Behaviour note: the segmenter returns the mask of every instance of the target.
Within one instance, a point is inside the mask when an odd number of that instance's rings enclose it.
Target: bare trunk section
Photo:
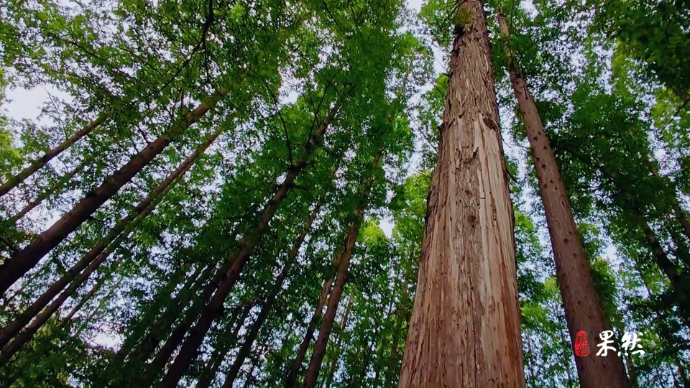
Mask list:
[[[285,388],[294,388],[303,361],[313,337],[316,326],[320,318],[334,279],[334,277],[332,276],[325,280],[318,300],[316,308],[307,328],[307,330],[298,350],[296,357],[291,366],[288,376],[285,381]]]
[[[41,157],[30,162],[30,165],[14,176],[9,178],[8,181],[0,186],[0,198],[6,194],[12,189],[23,182],[34,173],[44,166],[50,161],[83,137],[89,134],[100,125],[106,121],[109,116],[109,113],[104,113],[75,133],[59,145],[49,151]]]
[[[172,172],[153,190],[149,196],[142,199],[138,205],[110,231],[106,237],[101,240],[81,259],[73,266],[28,308],[0,332],[0,348],[4,345],[15,335],[61,291],[87,267],[99,257],[109,244],[128,228],[130,224],[145,212],[150,213],[164,194],[192,165],[198,156],[205,151],[216,138],[222,133],[220,129],[211,135],[183,162]],[[101,262],[105,261],[104,257]]]
[[[582,245],[563,182],[552,150],[534,101],[509,51],[509,69],[511,82],[520,110],[529,140],[554,255],[559,286],[561,293],[571,341],[574,347],[578,331],[584,331],[594,336],[611,328],[601,308],[591,275],[591,269]],[[587,357],[575,357],[581,387],[626,387],[627,381],[624,366],[621,358],[615,355],[608,357],[596,357],[595,352],[591,352]],[[509,38],[509,28],[503,16],[499,14],[499,22],[503,38]]]
[[[319,330],[318,337],[316,341],[305,377],[303,385],[306,388],[311,388],[315,387],[323,360],[335,317],[344,288],[354,247],[358,238],[360,227],[363,221],[365,211],[368,204],[368,199],[374,183],[375,177],[375,172],[372,172],[365,183],[360,202],[355,210],[353,221],[350,223],[345,243],[339,258],[336,260],[338,264],[334,286],[328,301],[328,306]],[[374,169],[378,168],[380,159],[383,153],[380,149],[375,156],[372,166]]]
[[[290,167],[284,181],[278,188],[272,197],[264,207],[261,217],[253,232],[244,237],[241,242],[241,248],[231,259],[232,265],[225,275],[223,280],[209,302],[204,308],[199,320],[186,340],[174,362],[160,383],[160,388],[175,387],[184,372],[191,362],[193,357],[214,320],[221,312],[225,299],[239,278],[242,270],[252,254],[257,244],[261,241],[266,230],[282,201],[286,198],[299,174],[305,167],[313,151],[318,147],[325,132],[335,117],[340,108],[341,100],[335,106],[331,108],[328,114],[311,135],[304,149],[303,154],[298,162]]]
[[[451,57],[447,95],[437,161],[429,196],[416,293],[403,360],[399,383],[399,387],[525,387],[520,326],[513,224],[513,210],[509,195],[505,163],[502,147],[488,35],[482,2],[475,0],[468,0],[460,3],[457,15],[469,15],[465,26],[457,26]]]
[[[26,247],[15,254],[0,267],[0,293],[3,293],[17,280],[36,265],[44,256],[84,222],[103,204],[114,195],[165,148],[172,140],[171,136],[175,136],[185,130],[197,121],[216,105],[225,94],[225,88],[208,98],[176,124],[174,128],[164,135],[152,142],[109,178],[99,187],[89,193],[67,213],[47,230],[39,235]]]
[[[7,221],[9,225],[13,225],[31,211],[39,205],[52,194],[60,189],[75,176],[82,171],[86,164],[84,160],[83,162],[69,172],[61,177],[57,182],[38,195],[37,198],[30,202],[20,211],[9,219]]]

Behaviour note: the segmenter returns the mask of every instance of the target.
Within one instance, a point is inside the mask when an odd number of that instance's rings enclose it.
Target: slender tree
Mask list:
[[[521,74],[508,44],[506,48],[511,84],[517,100],[530,144],[531,152],[534,162],[556,265],[556,270],[571,341],[574,348],[579,331],[584,331],[593,336],[612,328],[605,317],[592,279],[590,266],[581,243],[567,194],[557,164],[538,111],[524,79]],[[621,358],[615,355],[608,357],[598,357],[592,352],[584,357],[575,357],[581,387],[627,387],[627,381],[624,366]],[[510,37],[508,24],[504,16],[499,14],[498,19],[502,37],[508,43]]]
[[[0,198],[6,194],[12,189],[23,182],[34,173],[44,166],[54,158],[59,155],[73,144],[91,132],[106,121],[109,117],[108,113],[101,114],[94,120],[75,133],[56,147],[48,151],[41,157],[30,162],[30,165],[16,175],[9,178],[8,181],[0,186]]]

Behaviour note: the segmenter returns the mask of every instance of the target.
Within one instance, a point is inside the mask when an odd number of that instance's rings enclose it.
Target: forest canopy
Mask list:
[[[112,1],[2,0],[0,16],[0,387],[489,387],[690,387],[690,2],[683,0],[419,0],[116,0]]]

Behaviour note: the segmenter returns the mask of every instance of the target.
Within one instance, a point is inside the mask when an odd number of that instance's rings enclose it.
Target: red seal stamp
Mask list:
[[[576,338],[574,347],[576,355],[580,357],[584,357],[588,356],[590,352],[588,344],[587,333],[584,331],[579,331]]]

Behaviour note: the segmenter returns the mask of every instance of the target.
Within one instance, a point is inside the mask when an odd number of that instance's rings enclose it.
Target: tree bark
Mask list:
[[[512,57],[512,53],[508,50],[510,79],[520,110],[530,144],[554,255],[558,282],[562,297],[571,343],[574,347],[578,331],[584,331],[592,335],[611,329],[604,315],[591,275],[591,269],[579,236],[568,198],[557,164],[538,111],[525,81]],[[608,357],[596,357],[595,352],[591,352],[587,357],[575,357],[578,374],[581,387],[626,387],[627,381],[624,366],[621,358],[616,355]],[[509,28],[504,17],[499,15],[501,34],[505,39],[509,38]]]
[[[225,299],[237,281],[245,265],[251,256],[255,248],[261,241],[269,224],[283,200],[287,197],[298,175],[306,166],[308,160],[321,141],[326,130],[334,119],[341,106],[341,100],[330,109],[329,113],[315,130],[305,146],[303,154],[298,162],[290,166],[285,179],[265,206],[260,219],[253,231],[242,239],[240,250],[232,258],[232,267],[226,272],[223,280],[209,302],[204,308],[199,320],[186,340],[174,362],[160,383],[161,388],[168,387],[172,388],[176,386],[183,373],[189,365],[193,357],[214,320],[221,312]]]
[[[516,387],[525,386],[517,289],[513,210],[509,195],[505,161],[502,149],[497,105],[487,28],[482,2],[476,0],[467,0],[459,4],[458,15],[467,14],[469,20],[464,26],[457,26],[451,57],[448,86],[436,166],[429,195],[416,292],[399,382],[399,387]]]
[[[332,383],[337,364],[338,359],[340,354],[340,350],[342,339],[342,335],[338,335],[336,342],[336,355],[331,362],[327,379],[325,385],[326,388],[330,388]],[[347,323],[350,311],[352,299],[352,293],[348,297],[345,310],[340,324],[341,331],[344,332],[346,328]],[[361,384],[364,381],[363,378],[359,380]],[[368,362],[364,363],[368,365]]]
[[[138,205],[110,231],[106,237],[101,240],[81,259],[73,266],[28,308],[23,312],[0,333],[0,348],[4,345],[17,333],[37,314],[85,268],[95,260],[106,248],[109,244],[128,228],[131,223],[145,212],[150,213],[163,195],[171,186],[176,181],[190,168],[198,156],[206,150],[223,130],[219,129],[211,135],[184,161],[172,172],[153,190],[149,196],[142,199]]]
[[[347,277],[350,262],[355,245],[359,235],[360,227],[363,221],[364,213],[368,205],[368,199],[373,186],[376,174],[373,171],[365,183],[360,202],[354,212],[354,217],[349,226],[345,243],[339,258],[337,259],[338,265],[334,286],[328,301],[328,306],[319,330],[318,337],[314,347],[303,385],[306,388],[314,388],[316,384],[336,314]],[[372,166],[374,169],[378,168],[383,151],[379,150],[374,159]]]
[[[103,113],[96,118],[96,119],[85,126],[56,147],[50,150],[38,159],[31,161],[30,165],[16,175],[9,178],[8,181],[0,186],[0,198],[6,194],[12,189],[23,182],[29,177],[77,141],[90,133],[109,118],[109,113]]]
[[[169,131],[164,135],[150,143],[126,164],[110,177],[99,187],[89,193],[67,213],[49,228],[38,236],[27,246],[15,254],[0,267],[0,293],[4,293],[10,286],[31,269],[50,251],[91,216],[103,204],[114,195],[153,159],[165,149],[167,145],[171,143],[173,137],[181,133],[197,121],[216,105],[225,94],[225,88],[209,97],[196,108],[190,112]]]

